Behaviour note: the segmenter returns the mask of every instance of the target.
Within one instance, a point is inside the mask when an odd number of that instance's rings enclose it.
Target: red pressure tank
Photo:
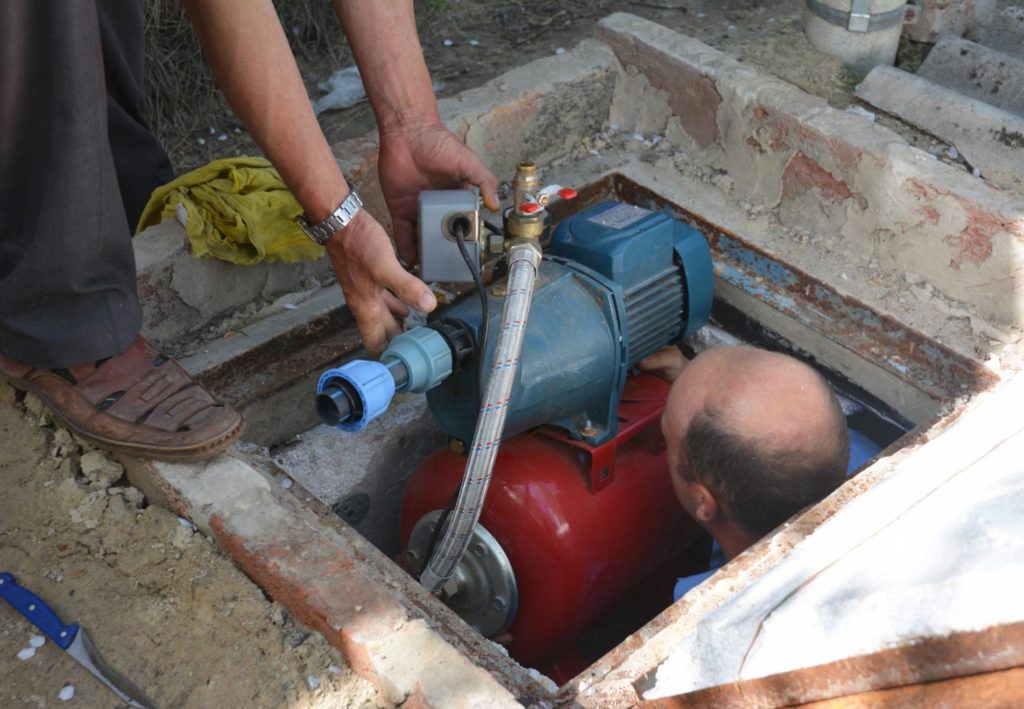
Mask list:
[[[506,632],[510,635],[509,654],[522,664],[543,668],[572,650],[582,631],[640,582],[650,582],[653,574],[672,574],[667,563],[697,538],[701,531],[676,502],[669,476],[660,421],[669,385],[656,377],[642,374],[629,379],[619,406],[619,434],[597,448],[571,439],[557,429],[542,427],[506,440],[500,448],[480,522],[507,555],[518,597],[515,615]],[[411,478],[406,489],[401,512],[401,537],[406,549],[416,523],[427,514],[443,509],[461,481],[467,458],[442,449],[428,457]]]

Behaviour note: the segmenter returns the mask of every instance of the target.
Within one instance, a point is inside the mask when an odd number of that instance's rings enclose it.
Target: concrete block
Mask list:
[[[876,67],[856,89],[857,96],[890,113],[894,114],[956,146],[968,162],[977,167],[986,178],[1009,189],[1024,192],[1024,118],[938,85],[924,78],[889,67]]]
[[[692,159],[712,169],[724,170],[735,186],[736,195],[775,208],[784,224],[803,228],[845,252],[876,255],[880,268],[895,278],[929,282],[939,293],[969,306],[984,317],[1012,326],[1024,318],[1024,275],[1018,265],[1024,261],[1024,201],[912,147],[897,134],[864,118],[831,108],[823,101],[779,80],[766,76],[702,43],[635,16],[618,13],[599,21],[598,35],[610,45],[626,68],[623,81],[631,81],[630,67],[635,67],[650,85],[666,92],[669,105],[697,146]]]
[[[918,70],[917,75],[964,95],[1017,115],[1024,118],[1024,58],[1017,58],[974,42],[952,38],[944,38],[936,44]],[[1024,27],[1022,27],[1020,38],[1024,38]]]
[[[439,108],[446,125],[473,149],[500,179],[512,174],[516,164],[526,156],[543,164],[545,157],[563,153],[582,138],[600,129],[608,114],[619,69],[618,62],[606,45],[586,39],[571,51],[564,54],[540,59],[513,70],[476,89],[463,92],[459,97],[440,101]]]
[[[934,42],[943,35],[956,36],[979,33],[995,19],[997,2],[993,0],[960,0],[952,2],[948,0],[920,0],[903,29],[904,35],[915,41],[924,42]]]
[[[193,521],[203,533],[214,538],[270,597],[288,608],[300,621],[317,631],[342,651],[352,668],[378,685],[389,701],[399,704],[411,697],[423,706],[467,706],[512,707],[550,700],[550,693],[488,642],[473,633],[463,622],[344,524],[329,526],[279,485],[275,479],[241,459],[226,454],[205,463],[179,464],[123,458],[130,479],[153,502]]]
[[[280,263],[239,266],[216,260],[195,258],[190,254],[184,229],[175,219],[166,219],[159,224],[145,230],[133,239],[137,271],[137,287],[144,315],[143,334],[159,347],[195,332],[237,308],[255,301],[306,288],[314,281],[326,281],[334,276],[327,258],[293,264]]]

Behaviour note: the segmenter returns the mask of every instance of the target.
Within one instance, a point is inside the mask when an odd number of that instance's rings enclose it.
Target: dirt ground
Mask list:
[[[82,446],[65,431],[55,427],[36,399],[23,400],[12,388],[0,382],[0,479],[5,489],[0,497],[0,567],[50,604],[66,623],[78,622],[86,629],[105,660],[151,695],[160,707],[375,707],[384,704],[376,689],[349,669],[340,654],[320,636],[297,624],[283,607],[269,601],[214,544],[169,512],[144,504],[141,493],[123,483],[121,466]],[[74,686],[73,707],[118,707],[116,697],[49,641],[25,661],[17,656],[38,632],[6,603],[0,602],[0,708],[62,706],[58,695],[66,685]]]
[[[495,77],[513,67],[576,45],[580,40],[594,36],[597,20],[615,12],[630,12],[689,35],[759,66],[841,107],[848,105],[857,79],[836,60],[820,55],[812,49],[802,33],[803,0],[643,0],[631,3],[620,0],[574,0],[550,5],[504,0],[431,0],[417,3],[418,24],[425,57],[441,98],[452,96]],[[171,152],[172,161],[177,169],[188,170],[218,157],[259,153],[258,148],[225,108],[222,113],[208,117],[189,134],[171,133],[161,136]],[[374,128],[373,115],[367,101],[347,109],[326,111],[319,118],[330,143],[364,134]],[[323,95],[316,85],[338,69],[353,63],[346,47],[341,47],[317,64],[300,55],[298,60],[312,98]]]
[[[54,427],[35,399],[25,400],[0,383],[0,570],[7,570],[57,608],[65,622],[81,622],[106,659],[166,707],[251,706],[315,707],[382,706],[377,690],[348,670],[340,654],[270,601],[212,543],[163,510],[147,506],[137,491],[125,485],[116,466]],[[566,49],[593,35],[597,19],[621,10],[644,16],[740,57],[844,108],[857,80],[838,62],[812,52],[800,29],[804,0],[577,0],[547,4],[497,0],[426,0],[417,4],[424,53],[442,97],[452,96],[530,60]],[[35,633],[11,608],[0,602],[0,707],[43,707],[63,704],[57,695],[67,683],[74,686],[73,705],[93,707],[117,706],[116,698],[49,642],[26,661],[17,658]],[[179,172],[216,158],[260,152],[227,112],[203,118],[186,132],[161,135]],[[349,109],[325,112],[320,120],[331,143],[372,130],[374,117],[365,101]],[[336,52],[334,64],[300,60],[312,98],[320,95],[315,85],[351,60],[344,49]],[[920,48],[904,46],[903,61],[912,62]]]

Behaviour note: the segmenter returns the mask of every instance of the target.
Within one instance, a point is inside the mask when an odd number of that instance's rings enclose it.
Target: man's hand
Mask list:
[[[424,190],[439,189],[461,189],[470,186],[479,186],[485,207],[494,212],[500,207],[497,196],[497,179],[485,166],[476,154],[446,129],[440,122],[422,126],[411,125],[388,131],[382,131],[378,166],[383,194],[392,217],[395,242],[401,258],[411,265],[417,261],[416,244],[414,230],[419,193]]]
[[[399,334],[402,328],[394,315],[405,316],[408,312],[406,304],[428,312],[436,308],[436,298],[424,283],[404,270],[396,258],[390,241],[382,226],[365,210],[360,210],[351,224],[327,242],[326,247],[339,282],[344,292],[347,304],[356,319],[362,340],[369,351],[376,356],[383,350],[387,340]]]
[[[636,365],[642,370],[655,375],[673,383],[681,374],[689,362],[676,346],[667,346],[643,359]]]

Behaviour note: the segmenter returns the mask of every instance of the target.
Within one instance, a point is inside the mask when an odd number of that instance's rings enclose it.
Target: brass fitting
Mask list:
[[[511,184],[513,193],[514,206],[517,208],[528,201],[527,194],[531,194],[540,187],[540,179],[538,173],[536,164],[530,160],[518,163],[515,176]]]

